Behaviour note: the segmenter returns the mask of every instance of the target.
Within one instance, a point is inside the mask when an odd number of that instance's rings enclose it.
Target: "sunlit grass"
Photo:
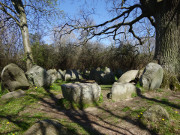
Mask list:
[[[112,85],[100,85],[102,91],[103,90],[110,90],[112,87]]]
[[[48,89],[40,87],[39,88],[33,87],[26,91],[26,95],[22,97],[16,99],[12,99],[0,101],[0,134],[14,135],[18,135],[23,134],[23,132],[27,130],[30,126],[36,122],[36,121],[45,119],[49,119],[51,118],[44,113],[38,112],[31,112],[31,106],[38,108],[38,103],[41,99],[46,98],[50,98],[50,94],[62,94],[61,85],[69,82],[58,80],[49,87]],[[169,104],[180,104],[180,100],[176,99],[174,103],[166,97],[157,97],[153,97],[160,102],[158,102],[146,99],[137,98],[138,102],[134,102],[135,106],[125,106],[124,108],[120,108],[120,111],[129,118],[138,122],[141,119],[144,112],[147,108],[153,105],[158,104],[166,109],[170,116],[170,120],[162,118],[161,122],[151,122],[147,123],[147,127],[152,130],[159,134],[179,134],[179,130],[180,124],[179,122],[180,118],[180,113],[179,109],[169,106]],[[91,134],[86,131],[84,127],[83,127],[77,123],[64,119],[58,119],[59,122],[70,130],[75,133],[82,134]],[[71,109],[70,105],[77,109],[82,107],[74,103],[70,104],[67,100],[61,99],[58,105],[63,104],[65,109]],[[116,124],[122,119],[115,117],[110,116],[105,116],[110,119],[111,123]],[[112,87],[112,85],[100,85],[102,90],[110,90]],[[5,94],[9,91],[1,92],[0,88],[0,96]],[[103,102],[102,94],[99,101],[99,102]],[[84,109],[89,106],[83,105]],[[102,105],[98,103],[94,105]],[[159,92],[164,92],[163,90]]]

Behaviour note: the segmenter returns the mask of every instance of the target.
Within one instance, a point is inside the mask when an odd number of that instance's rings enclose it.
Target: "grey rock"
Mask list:
[[[70,101],[72,101],[76,103],[83,104],[90,104],[94,102],[97,102],[99,99],[101,91],[101,87],[96,83],[67,83],[69,84],[65,84],[61,85],[62,91],[64,98]]]
[[[104,73],[107,74],[107,73],[111,73],[111,69],[107,67],[105,67]]]
[[[58,73],[56,69],[49,69],[47,72],[47,73],[51,78],[51,83],[54,83],[58,78]]]
[[[58,73],[58,77],[56,77],[60,80],[64,80],[64,78],[66,71],[64,71],[60,69],[59,68],[57,75]]]
[[[1,99],[4,100],[12,98],[17,98],[21,97],[25,95],[25,92],[22,90],[18,90],[16,91],[10,92],[2,96]]]
[[[133,80],[135,80],[135,79],[137,75],[139,70],[132,70],[125,72],[119,79],[117,82],[127,83]]]
[[[55,121],[51,120],[41,120],[43,121],[39,121],[37,122],[28,129],[24,134],[25,135],[69,135],[73,133],[71,133],[61,124]]]
[[[90,74],[90,71],[86,69],[83,71],[83,74]]]
[[[165,109],[159,105],[154,105],[150,107],[143,113],[143,120],[148,121],[154,122],[158,121],[167,120],[169,119],[169,115],[167,111],[165,110],[167,109]]]
[[[49,86],[51,85],[52,80],[51,76],[48,75],[45,69],[39,66],[35,65],[33,67],[26,72],[26,77],[27,75],[28,80],[32,86],[33,85],[34,85],[38,87]]]
[[[101,71],[101,69],[102,68],[98,67],[97,66],[96,71]]]
[[[121,83],[115,82],[112,87],[111,92],[112,96],[111,94],[112,100],[117,101],[128,99],[129,99],[131,98],[133,93],[136,93],[136,87],[131,83]]]
[[[27,79],[24,73],[24,71],[15,64],[11,63],[4,67],[4,69],[3,69],[1,74],[2,88],[6,88],[10,91],[13,91],[17,89],[27,89],[29,88],[29,84]]]
[[[149,63],[145,68],[145,69],[140,79],[140,83],[142,86],[144,88],[148,90],[151,90],[159,88],[162,82],[163,78],[163,69],[159,64],[153,63]]]
[[[114,72],[109,72],[108,68],[106,71],[107,72],[100,71],[93,69],[92,69],[90,73],[89,79],[90,77],[91,80],[95,80],[98,84],[110,84],[114,82],[115,81],[115,77],[113,73]]]
[[[79,80],[80,78],[80,76],[76,70],[66,70],[65,77],[64,76],[65,81],[70,81],[71,79],[71,81],[75,80]]]

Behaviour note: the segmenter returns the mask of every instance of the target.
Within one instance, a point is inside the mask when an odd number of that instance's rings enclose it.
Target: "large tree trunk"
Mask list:
[[[171,0],[173,1],[168,0],[164,0],[158,7],[159,9],[157,10],[159,11],[154,14],[155,19],[156,35],[156,42],[155,55],[155,59],[158,60],[159,64],[163,66],[167,71],[173,74],[179,74],[180,72],[180,24],[180,14],[179,10],[180,4],[179,0]]]
[[[26,64],[27,70],[31,68],[33,65],[33,59],[30,43],[29,38],[29,34],[27,22],[26,16],[24,8],[22,1],[23,0],[12,0],[12,2],[16,10],[19,15],[20,23],[20,27],[22,35],[23,41],[24,50],[25,54]]]

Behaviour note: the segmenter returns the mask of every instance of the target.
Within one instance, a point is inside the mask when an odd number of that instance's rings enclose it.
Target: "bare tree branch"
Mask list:
[[[2,5],[0,1],[0,5],[2,6],[0,9],[1,10],[4,12],[16,22],[18,26],[19,25],[20,27],[20,23],[19,20],[14,17],[11,13],[7,12],[7,10],[5,8],[4,4]],[[6,5],[6,7],[7,7],[7,6]],[[15,12],[15,11],[14,10],[14,12]]]
[[[155,20],[150,16],[148,17],[147,17],[153,26],[155,27]]]
[[[13,12],[18,18],[19,16],[16,12],[15,10],[14,10],[10,7],[6,5],[1,2],[0,1],[0,5],[5,8],[5,7],[11,10],[11,12]]]

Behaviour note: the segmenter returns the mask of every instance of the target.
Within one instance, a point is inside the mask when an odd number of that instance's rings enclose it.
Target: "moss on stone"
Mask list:
[[[164,75],[163,80],[161,85],[161,89],[162,88],[170,89],[176,91],[180,91],[180,83],[178,79],[177,75],[172,74],[167,71],[164,71]]]

